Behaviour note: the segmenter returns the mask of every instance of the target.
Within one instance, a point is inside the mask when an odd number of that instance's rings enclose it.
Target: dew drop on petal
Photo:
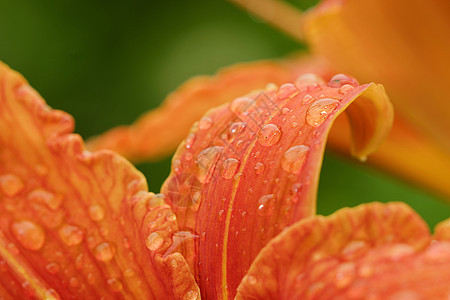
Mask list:
[[[388,249],[387,253],[390,259],[396,261],[394,260],[399,260],[414,253],[415,251],[413,247],[411,245],[399,243],[392,246]]]
[[[214,146],[206,149],[200,152],[196,159],[196,171],[197,179],[202,183],[208,183],[210,180],[215,169],[217,163],[224,148],[220,146]]]
[[[328,118],[329,114],[333,112],[340,102],[337,100],[329,98],[324,98],[312,104],[308,109],[306,117],[306,121],[310,126],[317,127],[319,126]]]
[[[69,283],[72,288],[77,288],[79,285],[79,280],[77,278],[73,277],[71,279],[70,277]]]
[[[188,300],[195,300],[200,299],[198,292],[193,290],[188,291],[184,296],[183,299]]]
[[[276,199],[274,195],[275,194],[269,194],[261,197],[258,201],[258,214],[261,216],[266,216],[270,215],[273,211],[275,207],[275,203]]]
[[[48,264],[45,267],[46,271],[51,274],[55,274],[59,272],[60,268],[59,264],[55,262],[52,262]]]
[[[353,86],[349,84],[344,84],[341,88],[340,86],[339,93],[344,94],[345,94],[350,91],[354,89],[354,86]]]
[[[213,122],[213,121],[210,117],[206,116],[201,119],[200,118],[199,125],[199,129],[203,130],[207,130],[208,129],[212,126]]]
[[[291,83],[287,83],[282,85],[281,85],[277,93],[277,97],[279,100],[283,100],[289,98],[295,97],[299,92],[295,85]]]
[[[229,107],[232,112],[238,115],[242,114],[245,111],[252,105],[254,101],[252,98],[246,97],[240,97],[235,99],[231,102]]]
[[[352,262],[341,263],[337,268],[336,273],[335,280],[334,282],[336,287],[340,288],[344,288],[352,283],[356,276],[356,274],[355,269],[356,271],[355,264]]]
[[[45,232],[43,228],[35,223],[31,221],[24,220],[22,221],[15,222],[11,224],[11,230],[14,236],[24,248],[32,251],[36,251],[40,250],[43,246],[45,242]]]
[[[301,145],[297,145],[299,146],[294,146],[290,148],[284,153],[281,162],[282,169],[289,173],[296,174],[300,172],[306,160],[307,154],[310,148],[307,146]]]
[[[120,292],[123,288],[122,282],[119,279],[115,278],[111,278],[107,280],[107,283],[112,292]]]
[[[281,132],[279,128],[276,125],[272,124],[268,124],[263,126],[260,130],[258,134],[258,142],[263,146],[272,146],[278,143],[281,137]]]
[[[59,229],[59,235],[62,241],[68,246],[72,246],[77,245],[81,243],[84,237],[84,233],[83,232],[79,227],[71,225],[65,224]]]
[[[312,96],[310,94],[306,94],[302,99],[302,102],[300,102],[304,105],[309,104],[315,101],[316,99]]]
[[[166,197],[165,194],[159,193],[154,195],[149,199],[147,206],[148,210],[149,209],[160,207],[165,205],[166,204],[165,201]]]
[[[64,198],[60,195],[56,195],[53,193],[43,189],[34,189],[34,190],[30,192],[27,196],[29,200],[34,202],[43,204],[50,208],[50,209],[54,210],[58,209],[61,205]]]
[[[110,261],[115,255],[116,250],[114,245],[108,242],[101,242],[103,243],[98,244],[93,250],[94,257],[99,261],[106,262]]]
[[[190,149],[192,146],[195,140],[195,136],[196,137],[194,133],[189,133],[187,137],[186,138],[185,143],[185,147],[186,149]]]
[[[130,278],[135,276],[136,274],[134,270],[130,268],[128,269],[127,269],[123,272],[123,276],[127,278]]]
[[[358,82],[354,79],[346,75],[342,74],[338,74],[334,76],[333,76],[328,83],[328,86],[338,88],[336,87],[340,87],[346,84],[354,86],[358,86]]]
[[[247,278],[246,279],[249,284],[254,285],[258,282],[257,281],[256,277],[255,277],[251,275],[247,275]]]
[[[239,160],[238,160],[234,158],[230,158],[223,161],[221,168],[221,174],[224,179],[232,179],[235,174],[238,168],[240,163]]]
[[[263,163],[259,162],[257,164],[256,162],[255,169],[255,173],[258,175],[264,172],[265,167]]]
[[[93,204],[95,205],[91,205],[88,210],[89,217],[94,221],[100,221],[104,218],[105,214],[104,210],[102,206],[98,204]]]
[[[247,124],[244,122],[236,122],[232,124],[231,125],[228,130],[228,134],[227,136],[228,140],[232,140],[238,136],[243,132],[246,127]]]
[[[14,196],[24,189],[24,184],[22,180],[17,176],[13,174],[6,174],[0,176],[0,188],[5,195],[10,197]]]
[[[323,79],[312,73],[307,73],[300,76],[296,79],[295,84],[298,89],[302,90],[308,87],[316,87],[319,85],[324,83]]]
[[[158,233],[156,232],[152,232],[154,233],[149,234],[147,238],[146,239],[146,245],[149,250],[154,251],[160,248],[162,245],[164,241],[163,237]]]
[[[56,290],[52,289],[47,289],[44,296],[44,300],[60,300],[61,298],[59,294],[58,294]]]

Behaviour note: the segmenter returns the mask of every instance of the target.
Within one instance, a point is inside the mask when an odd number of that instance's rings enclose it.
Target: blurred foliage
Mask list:
[[[212,74],[222,67],[238,62],[279,57],[300,49],[305,49],[305,46],[295,42],[226,1],[178,1],[104,1],[96,0],[66,1],[0,0],[0,59],[22,73],[41,94],[51,106],[71,113],[77,121],[76,131],[86,138],[121,124],[129,124],[144,112],[157,106],[167,94],[188,78],[201,74]],[[450,206],[422,191],[350,161],[344,161],[328,154],[325,160],[320,183],[318,213],[328,214],[341,207],[371,201],[405,201],[414,207],[432,225],[450,215]],[[170,158],[158,162],[137,165],[147,177],[151,191],[157,191],[169,172]],[[317,1],[289,0],[304,10]]]

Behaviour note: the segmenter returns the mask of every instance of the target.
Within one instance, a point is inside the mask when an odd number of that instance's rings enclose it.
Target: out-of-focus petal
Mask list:
[[[311,73],[300,77],[295,84],[289,83],[278,88],[270,85],[266,91],[256,91],[210,111],[194,125],[191,132],[180,146],[173,159],[171,172],[162,189],[177,216],[180,228],[201,237],[186,243],[185,257],[191,257],[193,261],[188,261],[196,274],[203,296],[214,298],[232,298],[239,283],[259,251],[268,241],[290,224],[314,214],[317,184],[327,134],[334,119],[346,109],[352,121],[355,142],[353,148],[354,155],[362,158],[374,151],[389,131],[393,115],[392,107],[385,94],[382,86],[372,83],[359,86],[353,79],[343,75],[336,75],[327,85]]]
[[[315,216],[294,224],[275,238],[260,252],[238,289],[237,299],[446,299],[449,293],[448,284],[450,277],[450,242],[430,242],[431,238],[425,222],[406,205],[399,203],[382,204],[372,203],[352,208],[346,208],[338,211],[329,217]]]
[[[450,243],[450,218],[444,221],[443,221],[436,225],[434,232],[434,236],[439,240],[445,241],[449,241]]]
[[[162,156],[174,151],[186,135],[191,125],[200,118],[209,109],[230,101],[234,98],[256,89],[264,88],[268,83],[279,84],[294,80],[300,73],[313,72],[319,75],[325,75],[328,70],[322,60],[312,57],[301,57],[279,62],[262,61],[235,65],[224,69],[214,76],[201,76],[190,79],[168,96],[160,107],[145,114],[134,124],[130,126],[117,127],[91,140],[88,144],[88,148],[92,150],[107,149],[113,150],[133,161],[148,160]]]
[[[367,162],[400,177],[423,187],[448,199],[450,198],[450,185],[448,181],[450,174],[450,155],[439,146],[428,136],[422,134],[409,124],[401,115],[397,113],[390,134],[377,151],[369,157]],[[330,149],[337,151],[341,153],[346,153],[351,139],[350,133],[348,131],[350,124],[345,118],[339,118],[332,128],[329,137],[328,145]]]
[[[159,197],[147,192],[147,185],[143,176],[128,162],[113,152],[103,151],[92,153],[85,151],[83,141],[78,135],[72,134],[73,122],[72,117],[63,112],[50,109],[41,98],[19,74],[0,63],[0,296],[6,298],[21,299],[27,297],[41,299],[98,299],[103,297],[110,299],[153,299],[182,298],[188,294],[193,299],[199,296],[199,290],[181,253],[163,255],[172,243],[172,235],[178,231],[176,220],[169,206]]]
[[[361,81],[372,80],[383,83],[386,88],[395,107],[399,110],[414,124],[425,130],[426,133],[436,139],[449,153],[450,149],[450,101],[448,101],[448,87],[450,83],[450,6],[448,0],[420,1],[399,0],[395,1],[381,0],[327,0],[305,15],[304,32],[305,37],[315,52],[327,58],[334,68],[353,75]]]

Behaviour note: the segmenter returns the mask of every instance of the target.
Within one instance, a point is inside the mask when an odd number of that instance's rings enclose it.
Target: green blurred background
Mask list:
[[[129,124],[144,112],[159,105],[166,95],[191,76],[202,74],[214,74],[219,68],[238,62],[279,57],[307,47],[294,41],[224,0],[205,1],[107,1],[95,0],[67,1],[0,0],[0,59],[22,73],[42,95],[52,107],[72,113],[76,120],[76,132],[87,138],[121,124]],[[318,213],[329,214],[341,207],[374,201],[405,201],[415,208],[431,226],[450,216],[450,206],[434,196],[389,176],[350,160],[344,160],[328,153],[324,161],[319,190]],[[170,158],[155,163],[141,164],[137,166],[147,177],[151,191],[158,191],[170,168]],[[306,9],[317,1],[289,1],[302,9]]]

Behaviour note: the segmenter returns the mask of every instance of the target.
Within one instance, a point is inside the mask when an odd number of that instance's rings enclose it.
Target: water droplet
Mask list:
[[[71,225],[65,224],[59,230],[59,235],[61,239],[66,245],[71,246],[77,245],[81,243],[84,237],[84,233],[83,232],[79,227]]]
[[[343,85],[341,88],[340,86],[339,93],[344,94],[345,94],[350,91],[354,89],[354,86],[347,84]]]
[[[363,278],[367,278],[371,276],[374,272],[374,268],[369,264],[364,264],[360,266],[358,270],[358,276],[362,277]]]
[[[275,145],[280,140],[281,136],[281,132],[279,128],[276,125],[272,124],[267,124],[261,128],[258,134],[258,142],[262,145],[267,147],[270,146]]]
[[[189,133],[187,137],[186,138],[185,143],[185,147],[186,149],[190,149],[193,144],[195,140],[195,134],[193,133]]]
[[[302,104],[304,105],[309,104],[315,101],[316,99],[312,96],[310,94],[306,94],[302,99]]]
[[[346,262],[348,263],[343,263],[338,266],[336,272],[335,280],[334,282],[336,287],[341,288],[343,288],[349,285],[354,280],[356,275],[355,272],[355,264],[352,262]]]
[[[300,172],[301,171],[306,159],[307,155],[308,152],[310,148],[306,146],[302,145],[297,145],[299,146],[294,146],[287,150],[284,154],[281,160],[281,165],[283,169],[284,170],[289,173],[296,174]]]
[[[14,236],[24,248],[32,251],[36,251],[40,250],[43,246],[45,242],[45,232],[43,228],[35,223],[31,221],[23,220],[25,221],[14,222],[11,226],[11,230]]]
[[[182,169],[182,164],[180,160],[179,159],[172,161],[172,167],[176,174],[177,173],[181,173]]]
[[[134,277],[136,274],[134,270],[130,268],[128,269],[126,269],[123,273],[124,277],[131,278],[129,277]]]
[[[208,129],[212,126],[213,122],[213,121],[210,117],[206,116],[201,119],[200,118],[199,125],[199,129],[203,130],[207,130]]]
[[[120,280],[116,278],[111,278],[107,280],[107,283],[112,292],[118,292],[122,290],[123,288],[123,286]]]
[[[232,179],[235,174],[238,168],[240,163],[239,160],[238,160],[234,158],[231,158],[227,159],[222,163],[221,174],[224,179]]]
[[[84,262],[84,255],[85,254],[81,253],[76,257],[75,262],[75,267],[77,270],[81,270],[83,268]]]
[[[61,298],[59,294],[53,289],[49,289],[45,292],[44,299],[45,300],[60,300]]]
[[[450,242],[440,241],[441,242],[434,241],[428,248],[424,253],[424,261],[430,264],[435,264],[444,263],[448,261],[448,259],[450,251]]]
[[[256,162],[255,169],[255,173],[258,175],[264,172],[265,167],[263,163],[259,162],[257,164]]]
[[[230,141],[232,140],[241,134],[244,130],[247,124],[244,122],[235,122],[229,127],[227,136]]]
[[[156,208],[159,207],[166,205],[165,198],[166,200],[166,198],[165,194],[161,193],[159,193],[154,195],[153,195],[148,202],[147,208],[150,209]]]
[[[168,212],[165,218],[167,222],[168,221],[171,222],[176,220],[176,216],[173,212],[169,212],[169,214]]]
[[[311,126],[316,127],[320,126],[323,123],[339,104],[340,102],[337,100],[329,98],[325,98],[318,101],[314,103],[309,107],[307,112],[306,119],[307,123]]]
[[[162,245],[164,241],[163,237],[158,233],[156,232],[152,232],[154,233],[149,234],[146,240],[146,245],[149,250],[154,251],[160,248]]]
[[[354,86],[358,86],[358,82],[354,79],[346,75],[342,74],[338,74],[334,76],[333,76],[328,83],[328,86],[338,88],[336,87],[340,87],[346,84]]]
[[[206,149],[199,153],[196,159],[196,171],[197,179],[202,183],[208,183],[212,176],[216,165],[220,157],[222,150],[223,152],[223,147],[218,146],[214,146]]]
[[[51,274],[55,274],[59,272],[60,268],[59,264],[55,262],[52,262],[48,264],[45,267],[46,271]]]
[[[277,93],[277,97],[279,100],[283,100],[288,98],[292,98],[296,96],[299,92],[295,85],[291,83],[288,83],[281,85]]]
[[[387,253],[390,259],[393,260],[399,260],[414,253],[415,251],[413,247],[407,244],[403,244],[399,243],[394,245],[389,248]]]
[[[22,180],[17,176],[13,174],[6,174],[1,176],[0,177],[0,187],[2,191],[5,195],[10,197],[14,196],[20,192],[24,188],[24,184]]]
[[[243,113],[244,112],[252,105],[254,101],[252,98],[246,97],[240,97],[235,99],[231,102],[229,107],[232,112],[238,115]]]
[[[105,214],[104,210],[102,206],[98,204],[95,204],[90,206],[88,211],[90,218],[94,221],[100,221],[104,218]]]
[[[343,247],[342,253],[345,259],[349,260],[353,260],[365,253],[368,249],[369,247],[366,242],[362,241],[351,241],[344,249]]]
[[[303,90],[307,88],[308,87],[316,87],[324,83],[323,79],[322,79],[316,75],[311,73],[307,73],[300,76],[296,79],[295,84],[298,89]]]
[[[292,122],[292,125],[291,123],[292,128],[296,128],[298,125],[298,123],[296,122]]]
[[[87,278],[88,284],[93,285],[95,284],[96,280],[95,275],[91,273],[90,272],[87,276]]]
[[[34,202],[43,204],[53,210],[57,210],[59,208],[63,201],[63,197],[60,195],[56,195],[53,193],[43,189],[36,189],[32,191],[27,196],[29,200]]]
[[[95,257],[98,261],[107,262],[111,260],[112,260],[116,252],[115,246],[111,243],[107,242],[103,242],[99,244],[93,249],[94,258]]]
[[[261,197],[258,202],[258,214],[261,216],[265,216],[269,215],[273,212],[275,205],[276,198],[275,198],[274,194],[269,194]]]
[[[72,288],[77,288],[79,286],[79,282],[77,278],[73,277],[71,279],[70,277],[69,283]]]
[[[184,296],[183,299],[188,300],[195,300],[200,299],[200,297],[197,291],[192,290],[188,291]]]
[[[251,275],[247,275],[247,282],[252,285],[254,285],[258,282],[257,281],[256,277]]]

